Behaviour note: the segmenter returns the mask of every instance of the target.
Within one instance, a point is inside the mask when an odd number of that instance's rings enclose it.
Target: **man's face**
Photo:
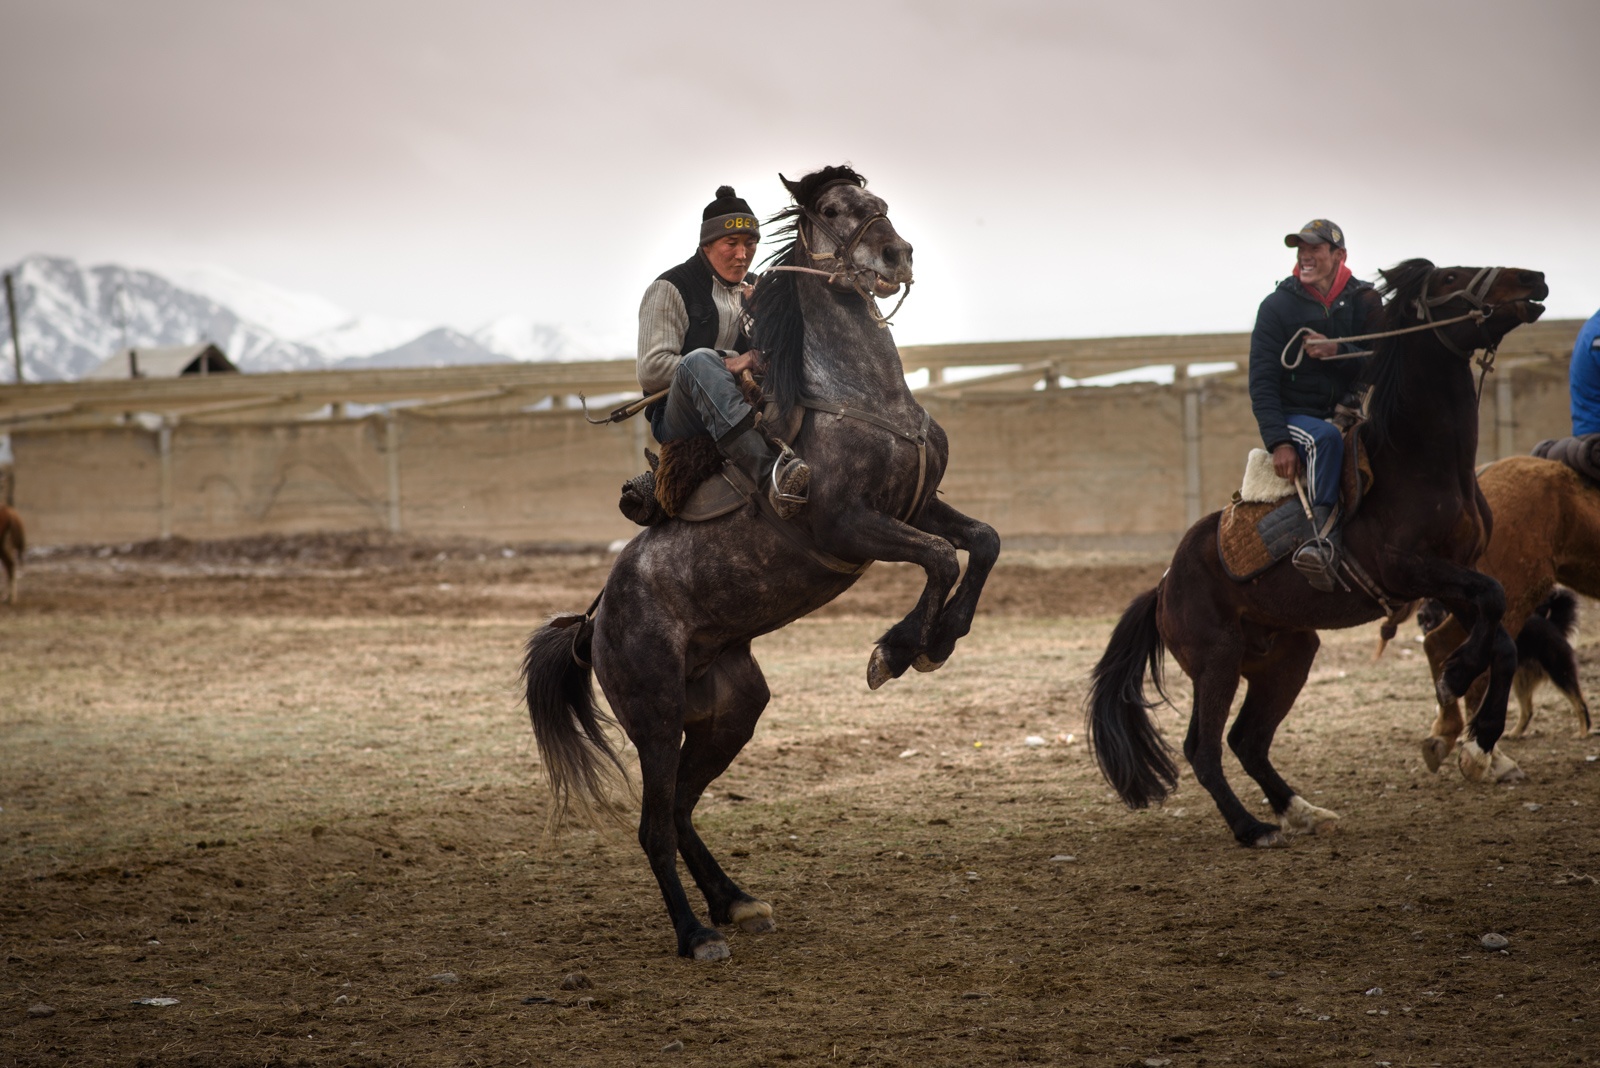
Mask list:
[[[742,281],[747,273],[758,243],[757,237],[749,234],[729,234],[706,243],[703,247],[711,266],[718,276],[730,284]]]
[[[1326,291],[1330,287],[1346,254],[1345,250],[1332,248],[1328,243],[1314,244],[1303,242],[1297,248],[1297,259],[1301,283]]]

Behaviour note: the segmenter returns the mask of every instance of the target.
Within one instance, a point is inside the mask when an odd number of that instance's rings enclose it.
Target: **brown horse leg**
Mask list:
[[[999,555],[1000,539],[992,527],[963,514],[936,497],[932,497],[913,522],[918,529],[946,540],[956,549],[968,552],[968,565],[954,593],[941,611],[926,646],[926,651],[917,655],[912,664],[918,671],[931,671],[941,667],[951,654],[957,641],[969,632],[977,604],[987,578]]]
[[[1222,769],[1222,745],[1224,730],[1239,682],[1241,657],[1238,651],[1214,647],[1201,651],[1185,648],[1179,658],[1181,663],[1201,665],[1192,679],[1194,688],[1194,707],[1183,749],[1198,783],[1207,790],[1239,843],[1247,847],[1268,847],[1286,844],[1280,829],[1257,819],[1246,810],[1227,782]]]
[[[1534,698],[1536,689],[1546,677],[1542,668],[1534,664],[1520,662],[1513,683],[1513,693],[1517,702],[1519,711],[1517,723],[1503,735],[1504,738],[1519,739],[1526,736],[1535,707]]]
[[[1336,813],[1310,805],[1277,773],[1268,756],[1275,733],[1301,691],[1321,643],[1315,631],[1280,632],[1272,636],[1267,654],[1247,660],[1242,673],[1247,683],[1247,694],[1227,739],[1246,772],[1262,787],[1273,810],[1287,821],[1290,830],[1313,833],[1332,828],[1339,817]]]
[[[719,925],[737,924],[745,933],[764,933],[775,929],[770,905],[749,895],[728,877],[702,841],[693,824],[692,813],[707,786],[722,774],[749,740],[771,694],[747,642],[725,650],[699,679],[690,682],[688,696],[690,710],[679,761],[674,813],[679,850],[690,873],[708,903],[712,923]]]
[[[1448,701],[1439,701],[1436,717],[1429,736],[1422,742],[1422,754],[1430,771],[1436,772],[1454,747],[1465,727],[1465,723],[1458,699],[1452,698]],[[1453,615],[1425,636],[1424,646],[1438,701],[1439,683],[1445,659],[1466,640],[1466,631]]]

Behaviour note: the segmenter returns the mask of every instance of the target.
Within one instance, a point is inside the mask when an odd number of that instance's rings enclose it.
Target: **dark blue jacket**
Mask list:
[[[1251,339],[1248,379],[1251,403],[1266,450],[1291,441],[1285,416],[1295,413],[1326,419],[1359,376],[1366,360],[1361,358],[1326,361],[1304,357],[1295,371],[1281,366],[1282,349],[1298,328],[1308,326],[1332,340],[1373,332],[1381,302],[1371,283],[1351,277],[1331,307],[1326,306],[1290,275],[1260,305]],[[1371,346],[1344,345],[1340,351],[1350,351]]]

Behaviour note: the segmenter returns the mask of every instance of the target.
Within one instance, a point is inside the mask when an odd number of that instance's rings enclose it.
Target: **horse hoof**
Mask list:
[[[1475,741],[1466,741],[1460,746],[1459,765],[1463,777],[1472,782],[1483,782],[1489,775],[1493,761],[1492,755],[1485,752]]]
[[[749,934],[760,934],[769,933],[776,930],[776,925],[772,918],[772,908],[767,902],[751,899],[735,903],[730,912],[730,920],[743,932]]]
[[[1289,825],[1289,829],[1297,833],[1310,834],[1326,834],[1336,831],[1340,817],[1338,813],[1312,805],[1297,794],[1291,801],[1285,813]]]
[[[933,661],[925,654],[918,654],[913,662],[913,666],[917,671],[926,673],[935,671],[943,667],[946,661]]]
[[[1288,845],[1287,837],[1280,830],[1275,828],[1259,836],[1249,845],[1253,848],[1259,849],[1272,848],[1282,848]]]
[[[1495,783],[1507,783],[1525,781],[1527,776],[1512,758],[1505,754],[1497,747],[1492,753],[1489,773]]]
[[[894,677],[888,665],[888,658],[882,647],[878,646],[874,650],[869,660],[867,672],[867,683],[870,690],[875,690]]]
[[[1451,744],[1449,740],[1436,735],[1425,738],[1421,744],[1423,758],[1430,772],[1437,772],[1442,765],[1449,751]]]
[[[725,939],[719,934],[713,931],[710,936],[693,947],[693,959],[698,962],[712,962],[727,959],[731,956],[731,951]]]

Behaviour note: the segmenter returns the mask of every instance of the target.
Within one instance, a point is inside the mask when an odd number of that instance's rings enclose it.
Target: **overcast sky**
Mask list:
[[[916,252],[917,284],[895,327],[902,343],[1249,329],[1258,300],[1293,266],[1281,236],[1320,215],[1345,227],[1358,276],[1408,256],[1546,270],[1552,315],[1584,317],[1600,306],[1600,5],[1591,0],[1348,0],[1337,4],[835,0],[780,4],[616,3],[0,0],[0,263],[38,252],[128,264],[211,263],[364,311],[473,327],[512,311],[631,343],[638,298],[651,278],[692,251],[701,210],[719,183],[732,183],[763,217],[786,203],[777,178],[848,160],[867,176]]]

